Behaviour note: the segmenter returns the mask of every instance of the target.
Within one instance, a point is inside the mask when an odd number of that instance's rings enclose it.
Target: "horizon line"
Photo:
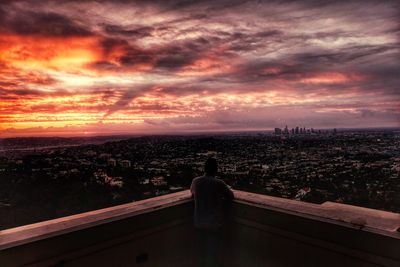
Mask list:
[[[178,131],[174,132],[154,133],[125,133],[121,132],[100,134],[102,133],[85,134],[83,133],[80,135],[37,135],[27,136],[21,135],[6,137],[0,137],[0,139],[27,138],[82,138],[111,137],[133,137],[156,136],[180,136],[203,135],[228,134],[250,133],[265,132],[274,132],[275,127],[270,129],[248,130],[223,130],[207,131],[209,130],[201,131]],[[387,126],[381,127],[324,127],[316,128],[310,127],[305,129],[324,130],[333,130],[333,129],[345,131],[354,130],[400,130],[400,126],[395,127]],[[288,127],[288,129],[294,128],[296,127]],[[284,129],[285,127],[280,128]]]

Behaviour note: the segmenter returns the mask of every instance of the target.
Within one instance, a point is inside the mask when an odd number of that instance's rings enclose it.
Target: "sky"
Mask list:
[[[400,127],[400,1],[315,1],[241,1],[237,0],[217,1],[123,1],[6,1],[0,1],[0,137],[29,136],[68,136],[124,134],[151,134],[261,130],[300,126],[312,128]]]

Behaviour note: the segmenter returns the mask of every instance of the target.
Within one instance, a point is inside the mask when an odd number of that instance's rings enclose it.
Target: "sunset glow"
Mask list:
[[[277,127],[303,125],[311,127],[400,127],[400,82],[399,1],[333,1],[281,1],[277,2],[235,1],[19,1],[0,2],[0,137],[19,136],[55,136],[161,133],[208,131],[263,130]]]

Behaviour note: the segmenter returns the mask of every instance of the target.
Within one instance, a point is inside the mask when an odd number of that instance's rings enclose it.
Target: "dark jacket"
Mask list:
[[[190,189],[194,198],[195,204],[194,223],[196,228],[212,229],[216,229],[222,226],[224,218],[224,200],[231,201],[234,197],[233,193],[225,182],[212,176],[205,175],[194,179]]]

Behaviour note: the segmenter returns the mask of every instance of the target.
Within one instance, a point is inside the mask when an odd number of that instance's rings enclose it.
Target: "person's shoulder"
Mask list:
[[[199,176],[195,178],[192,180],[192,183],[198,182],[200,180],[204,178],[204,176]]]
[[[218,178],[214,179],[216,180],[216,182],[222,185],[228,185],[224,182],[226,181],[221,180],[223,179]]]

